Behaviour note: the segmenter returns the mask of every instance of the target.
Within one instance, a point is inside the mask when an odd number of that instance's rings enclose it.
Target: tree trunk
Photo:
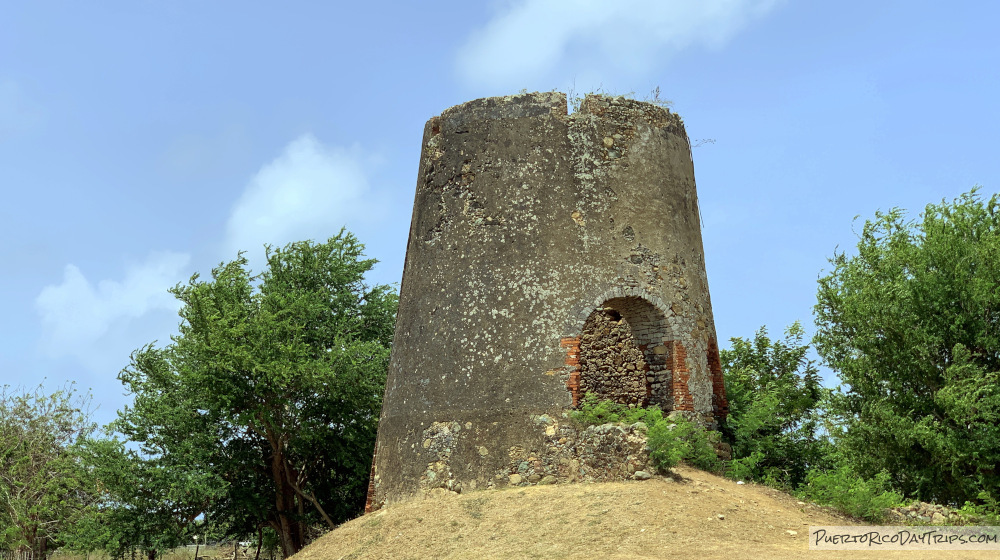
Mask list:
[[[298,520],[296,524],[298,528],[298,536],[300,547],[303,547],[306,541],[306,532],[305,511],[303,499],[296,492],[295,498],[297,505]]]
[[[254,560],[260,560],[260,555],[262,544],[262,527],[258,525],[258,540],[257,547]]]
[[[272,477],[276,486],[275,502],[278,525],[279,539],[281,543],[283,557],[287,558],[293,555],[302,548],[302,542],[299,536],[300,532],[296,526],[298,522],[290,517],[295,515],[295,491],[289,486],[285,469],[285,463],[280,446],[272,446]]]

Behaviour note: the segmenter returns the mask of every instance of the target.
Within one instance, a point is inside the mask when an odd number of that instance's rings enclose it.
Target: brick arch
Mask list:
[[[580,333],[585,322],[593,311],[611,300],[623,298],[636,298],[644,301],[652,308],[657,316],[664,318],[670,313],[670,308],[658,296],[648,293],[641,289],[628,287],[615,287],[596,295],[588,300],[584,300],[576,306],[565,329],[572,335]],[[671,333],[673,339],[677,333]]]
[[[578,406],[588,388],[606,398],[627,404],[657,405],[666,411],[677,409],[690,411],[693,403],[686,384],[687,379],[686,354],[667,320],[668,307],[657,297],[631,288],[615,288],[604,293],[577,312],[571,335],[562,339],[562,346],[566,351],[566,364],[570,371],[567,387],[572,397],[573,407]],[[611,337],[615,344],[624,346],[621,357],[610,357],[607,345],[596,342],[596,336]],[[600,373],[595,373],[594,362],[602,368]],[[604,334],[595,335],[595,329],[601,330]],[[616,360],[616,365],[609,364],[610,360]],[[682,381],[683,387],[675,386]]]

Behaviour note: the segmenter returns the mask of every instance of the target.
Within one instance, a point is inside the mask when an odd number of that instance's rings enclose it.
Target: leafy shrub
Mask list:
[[[968,501],[957,511],[967,523],[979,525],[1000,525],[1000,504],[987,492],[983,491],[978,496],[979,504]]]
[[[873,522],[878,522],[884,519],[887,509],[902,505],[903,496],[890,487],[890,474],[886,471],[881,471],[874,478],[866,479],[856,474],[848,466],[841,466],[836,469],[826,470],[814,469],[808,472],[805,483],[799,487],[796,493],[800,498],[811,500],[823,505],[830,505],[847,514]]]
[[[984,198],[974,189],[949,202],[928,205],[918,219],[910,219],[900,208],[878,213],[861,228],[856,251],[834,253],[831,273],[818,279],[815,344],[819,356],[838,376],[846,389],[831,409],[842,421],[842,434],[835,439],[838,451],[856,472],[869,477],[884,469],[892,474],[894,485],[909,496],[928,502],[982,504],[981,491],[1000,499],[1000,354],[1000,331],[997,312],[1000,307],[1000,194]]]
[[[665,471],[677,465],[680,461],[689,451],[690,445],[680,437],[676,430],[676,425],[662,419],[649,428],[647,436],[647,444],[650,450],[650,456],[655,467],[661,471]]]
[[[691,465],[703,470],[718,473],[723,472],[722,463],[715,451],[715,444],[719,436],[718,432],[710,431],[680,416],[674,419],[676,436],[688,444],[686,451],[682,458]]]
[[[723,466],[715,453],[712,438],[718,437],[718,433],[708,431],[683,417],[664,418],[661,410],[655,406],[647,408],[631,407],[601,399],[596,395],[588,392],[582,400],[579,410],[570,412],[570,418],[582,426],[616,423],[628,424],[645,423],[648,428],[647,443],[653,463],[661,471],[668,470],[683,460],[698,468],[714,472],[721,472]]]
[[[682,417],[675,418],[661,419],[648,428],[647,442],[654,465],[660,470],[664,471],[673,467],[682,460],[696,467],[707,471],[718,472],[722,471],[722,464],[715,453],[711,438],[713,433]]]
[[[570,418],[582,426],[597,425],[612,423],[621,423],[629,425],[641,422],[650,427],[663,418],[661,409],[655,406],[647,408],[637,407],[632,408],[609,400],[602,400],[596,395],[592,393],[587,393],[582,400],[579,410],[570,412]]]
[[[740,479],[760,482],[783,489],[792,488],[804,482],[807,471],[811,468],[832,466],[828,458],[831,450],[828,438],[820,437],[824,399],[829,391],[822,388],[818,369],[808,357],[810,346],[804,341],[805,331],[796,321],[786,329],[784,339],[770,339],[764,326],[760,328],[752,339],[731,338],[732,348],[720,352],[730,410],[721,430],[732,447],[732,456],[737,463],[729,467]]]
[[[763,451],[755,451],[746,457],[732,459],[725,465],[726,471],[725,473],[728,478],[739,481],[754,480],[757,476],[758,472],[758,466],[764,458]]]

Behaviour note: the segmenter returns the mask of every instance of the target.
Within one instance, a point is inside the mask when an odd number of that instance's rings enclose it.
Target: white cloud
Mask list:
[[[166,290],[184,279],[182,272],[190,260],[189,255],[170,252],[151,253],[145,262],[129,267],[122,281],[105,280],[92,284],[75,265],[69,264],[65,267],[63,279],[59,284],[46,286],[36,298],[35,305],[43,324],[45,350],[53,357],[72,356],[89,366],[103,365],[104,358],[108,355],[109,338],[116,338],[113,347],[125,342],[126,347],[111,349],[117,358],[127,357],[129,351],[152,340],[119,340],[129,324],[155,311],[177,311],[180,303]]]
[[[325,147],[311,136],[305,135],[290,143],[280,155],[257,172],[232,210],[227,223],[224,260],[232,259],[238,249],[248,250],[252,265],[259,269],[263,243],[278,245],[302,239],[326,240],[343,226],[368,225],[383,216],[384,199],[369,188],[364,167],[376,160],[361,156],[360,151]],[[61,283],[45,286],[34,302],[43,326],[43,350],[52,358],[69,356],[94,372],[116,371],[125,365],[131,351],[157,338],[161,344],[176,326],[180,303],[166,290],[186,278],[186,270],[191,260],[188,254],[172,252],[151,253],[144,262],[129,267],[121,280],[90,281],[76,265],[66,264]]]
[[[248,251],[251,257],[261,254],[264,243],[278,246],[294,241],[309,239],[326,240],[343,226],[370,219],[380,206],[370,189],[363,165],[363,158],[358,149],[348,150],[324,146],[311,135],[303,135],[289,144],[281,155],[260,169],[235,205],[227,223],[226,255],[234,255],[239,249]]]
[[[19,133],[27,132],[39,126],[42,120],[42,111],[28,97],[17,83],[9,79],[0,81],[0,142]]]
[[[493,87],[519,87],[547,76],[556,68],[563,71],[561,78],[581,73],[589,76],[596,69],[604,66],[639,72],[650,66],[658,57],[695,45],[719,47],[750,21],[768,12],[783,0],[619,0],[612,2],[597,0],[520,0],[473,34],[459,52],[456,63],[460,76],[470,84]]]

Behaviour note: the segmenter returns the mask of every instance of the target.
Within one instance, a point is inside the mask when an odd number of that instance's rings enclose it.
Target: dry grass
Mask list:
[[[910,558],[992,558],[996,551],[952,553],[947,551],[880,553],[849,551],[808,551],[808,525],[851,525],[859,523],[813,505],[803,504],[786,494],[758,485],[742,485],[692,468],[678,467],[679,481],[658,477],[642,482],[557,485],[429,496],[394,505],[346,523],[294,556],[295,560],[474,558],[542,558],[546,559],[609,558],[619,559],[662,558],[736,559],[749,558],[881,558],[899,556]]]

